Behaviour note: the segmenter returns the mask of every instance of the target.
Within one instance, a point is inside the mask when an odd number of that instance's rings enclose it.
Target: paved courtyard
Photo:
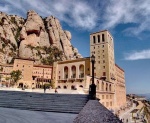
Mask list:
[[[17,91],[30,92],[43,93],[44,93],[44,90],[42,89],[27,89],[23,90],[20,88],[13,88],[9,87],[11,88],[7,87],[9,88],[5,87],[0,87],[0,90],[13,91]],[[67,94],[85,94],[83,90],[76,90],[62,89],[57,89],[58,93]],[[46,93],[55,93],[55,89],[46,89]]]
[[[61,113],[47,112],[34,111],[20,110],[5,108],[0,108],[0,123],[72,123],[75,118],[78,115],[76,114]]]

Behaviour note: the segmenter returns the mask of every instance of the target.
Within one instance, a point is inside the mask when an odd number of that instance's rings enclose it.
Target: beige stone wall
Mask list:
[[[19,86],[19,83],[22,83],[27,86],[31,88],[32,86],[32,79],[33,81],[32,77],[33,65],[34,61],[33,60],[25,59],[15,59],[14,62],[13,70],[20,70],[22,73],[22,79],[19,80],[18,84]]]
[[[22,78],[23,79],[19,80],[18,84],[19,86],[19,83],[23,83],[23,85],[25,85],[30,88],[36,88],[38,85],[38,89],[40,87],[45,83],[47,83],[51,82],[52,76],[52,66],[44,65],[34,65],[34,61],[33,60],[25,59],[15,59],[13,67],[13,70],[20,70],[22,73]]]
[[[109,109],[115,109],[114,98],[115,91],[114,90],[114,83],[106,81],[101,80],[98,78],[94,78],[94,82],[96,85],[96,97],[100,99],[100,101],[103,105]],[[86,79],[86,85],[88,88],[91,83],[93,81],[91,80],[91,76],[87,76]]]
[[[126,92],[125,79],[125,75],[123,70],[117,65],[115,65],[116,71],[116,87],[115,91],[116,99],[116,108],[122,107],[125,106],[126,102]]]

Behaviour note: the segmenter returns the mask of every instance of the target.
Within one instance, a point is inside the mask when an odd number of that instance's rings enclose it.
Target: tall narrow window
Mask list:
[[[102,34],[102,40],[104,43],[105,39],[104,34]]]
[[[98,43],[100,43],[100,35],[98,35]]]
[[[96,41],[96,39],[94,35],[93,37],[93,43],[97,42]]]

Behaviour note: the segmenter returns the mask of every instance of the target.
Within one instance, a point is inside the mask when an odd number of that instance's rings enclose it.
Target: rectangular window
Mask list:
[[[105,66],[103,66],[103,69],[105,69]]]
[[[102,45],[102,48],[104,48],[104,45]]]
[[[106,102],[106,106],[108,107],[109,106],[109,102]]]
[[[110,106],[112,106],[112,102],[110,102]]]
[[[105,40],[104,34],[102,34],[102,42],[106,41]]]
[[[93,37],[93,43],[97,42],[96,41],[96,39],[94,35]]]
[[[108,95],[106,95],[106,99],[108,99]]]
[[[112,99],[112,96],[110,94],[110,99]]]
[[[98,35],[98,43],[100,43],[100,35]]]
[[[102,99],[104,99],[104,95],[102,95]]]

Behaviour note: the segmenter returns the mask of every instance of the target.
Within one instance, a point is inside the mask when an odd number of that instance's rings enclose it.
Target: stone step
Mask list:
[[[41,106],[27,105],[15,105],[11,104],[13,105],[7,104],[8,105],[4,104],[6,105],[0,105],[0,107],[13,107],[11,108],[16,107],[17,107],[21,109],[22,108],[29,108],[33,109],[31,108],[38,109],[57,109],[70,110],[80,110],[84,107],[69,107],[65,106],[61,107],[57,106],[50,106],[52,107],[46,106]]]
[[[16,104],[12,103],[6,103],[8,102],[4,103],[1,103],[0,101],[0,106],[5,105],[13,105],[26,106],[30,106],[37,107],[41,106],[44,107],[42,106],[47,107],[66,107],[70,108],[68,107],[74,108],[82,107],[86,104],[80,105],[76,105],[64,104],[66,105],[63,104],[59,105],[55,104],[57,105],[53,104],[34,104],[20,103],[14,103]],[[73,107],[73,106],[74,106],[75,107]]]
[[[13,108],[22,110],[26,110],[37,111],[50,112],[64,113],[72,113],[77,114],[83,109],[71,109],[73,110],[60,109],[61,108],[57,109],[56,108],[54,109],[49,109],[45,108],[47,109],[38,108],[34,108],[30,107],[32,108],[24,107],[20,107],[22,108],[15,106],[17,107],[12,106],[14,107],[8,106],[3,106],[3,108]]]
[[[27,92],[9,91],[0,91],[0,107],[11,108],[15,108],[25,110],[42,111],[52,112],[75,113],[79,113],[87,102],[88,100],[88,95],[72,94],[47,94],[35,93]]]
[[[58,100],[52,101],[44,101],[46,100],[40,101],[26,100],[9,100],[11,99],[7,100],[2,100],[1,98],[0,102],[3,103],[7,103],[5,102],[9,103],[10,101],[10,103],[14,102],[15,104],[15,102],[22,103],[30,103],[28,104],[32,103],[30,104],[34,103],[33,104],[39,103],[37,104],[65,104],[63,105],[68,104],[77,104],[75,105],[80,104],[84,104],[88,101],[81,101],[83,102],[77,101],[79,102],[73,101],[75,102],[71,101],[66,101],[60,100],[61,102],[58,102],[59,100],[57,101]]]

